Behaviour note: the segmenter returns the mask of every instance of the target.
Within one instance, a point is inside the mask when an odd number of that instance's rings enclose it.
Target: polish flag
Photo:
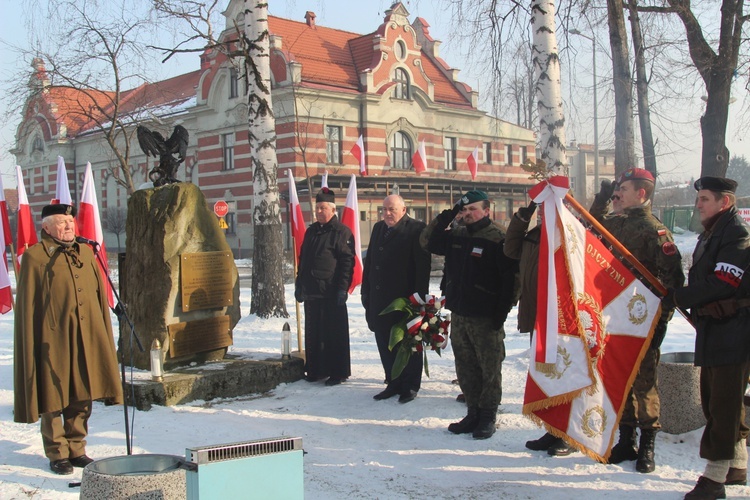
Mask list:
[[[472,181],[474,181],[476,177],[477,173],[478,157],[478,147],[475,147],[472,153],[468,156],[467,161],[469,170],[471,174]]]
[[[19,205],[17,216],[17,259],[18,265],[20,265],[22,256],[27,248],[37,243],[38,239],[24,183],[21,167],[16,165],[17,180],[18,200]]]
[[[4,245],[2,248],[4,250],[7,245],[12,245],[13,241],[9,222],[9,218],[8,214],[7,205],[4,193],[4,189],[2,181],[2,177],[0,175],[0,217],[2,220],[2,233]]]
[[[72,205],[73,201],[70,193],[67,172],[64,159],[62,156],[58,156],[57,175],[56,192],[55,199],[52,200],[51,204],[61,204]]]
[[[420,143],[419,147],[412,157],[412,161],[414,168],[415,172],[418,174],[426,170],[426,156],[424,140],[423,139]]]
[[[78,213],[76,219],[78,234],[83,237],[99,242],[99,249],[92,249],[99,254],[97,259],[107,293],[108,300],[110,307],[114,307],[114,299],[112,290],[107,277],[109,275],[108,268],[108,263],[97,199],[92,171],[90,162],[87,162]]]
[[[302,210],[298,198],[295,182],[290,169],[288,169],[289,188],[289,212],[292,236],[294,242],[295,254],[294,252],[295,262],[298,263],[301,249],[305,233],[305,224]]]
[[[361,241],[359,225],[359,213],[357,192],[356,177],[352,173],[348,193],[342,217],[342,223],[350,229],[354,237],[355,257],[355,264],[351,284],[348,292],[351,293],[357,285],[361,284],[363,271],[363,262],[361,252]]]
[[[359,163],[360,169],[360,174],[363,176],[367,176],[367,170],[365,162],[365,150],[363,141],[363,137],[364,136],[360,135],[357,141],[354,145],[351,150],[351,154],[357,158]]]
[[[328,188],[328,174],[327,169],[322,176],[321,185],[321,189],[324,188]]]

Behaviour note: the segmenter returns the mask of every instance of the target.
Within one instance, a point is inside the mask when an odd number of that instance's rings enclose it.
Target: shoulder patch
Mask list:
[[[658,235],[661,236],[665,236],[667,234],[667,230],[664,228],[662,228],[658,230]]]
[[[673,256],[677,253],[677,249],[676,245],[672,242],[665,242],[662,246],[662,251],[665,255],[669,256]]]

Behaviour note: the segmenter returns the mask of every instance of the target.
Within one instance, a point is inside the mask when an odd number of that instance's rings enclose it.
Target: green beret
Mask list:
[[[42,218],[44,218],[53,215],[71,215],[75,217],[77,213],[76,207],[72,205],[63,204],[54,204],[46,205],[42,210]]]
[[[697,191],[704,190],[708,190],[716,192],[729,192],[734,193],[738,185],[736,181],[731,179],[719,177],[704,176],[695,181],[694,187]]]
[[[489,200],[488,196],[485,192],[478,190],[472,190],[463,195],[460,201],[462,206],[474,203],[480,201]]]

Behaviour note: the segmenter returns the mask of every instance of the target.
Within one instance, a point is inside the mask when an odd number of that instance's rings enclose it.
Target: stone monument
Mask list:
[[[146,370],[150,368],[150,348],[154,339],[159,339],[166,368],[223,359],[232,340],[232,330],[240,319],[239,278],[231,250],[216,218],[198,187],[190,183],[174,183],[160,187],[136,191],[129,199],[126,229],[127,241],[125,258],[121,269],[120,282],[122,299],[144,349],[140,351],[131,336],[127,322],[122,321],[119,349],[124,349],[124,363]]]

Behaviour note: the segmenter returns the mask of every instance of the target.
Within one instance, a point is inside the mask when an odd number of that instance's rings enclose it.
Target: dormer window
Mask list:
[[[402,68],[396,68],[394,72],[394,81],[396,85],[394,95],[396,99],[402,99],[406,100],[410,99],[410,86],[408,73]]]

